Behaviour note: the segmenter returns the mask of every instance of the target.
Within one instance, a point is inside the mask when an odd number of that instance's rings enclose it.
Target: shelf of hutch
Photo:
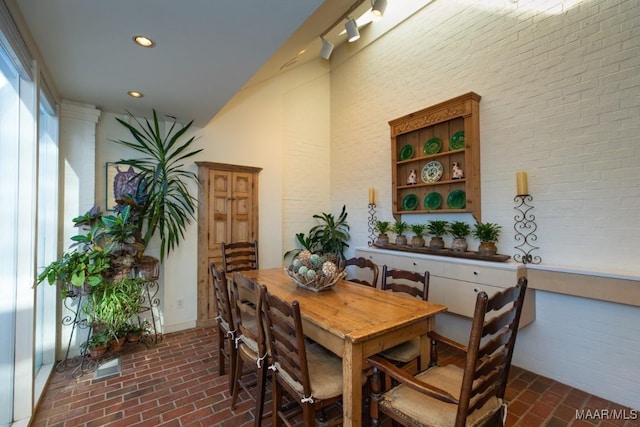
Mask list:
[[[476,220],[481,221],[480,180],[479,102],[481,98],[478,94],[471,92],[399,118],[390,121],[392,165],[392,197],[394,215],[418,213],[433,213],[444,212],[448,213],[465,212],[473,214]],[[462,178],[454,177],[453,168],[455,163],[465,172]],[[414,171],[416,184],[411,184],[409,178]],[[435,166],[435,175],[431,174],[428,165]],[[437,140],[441,140],[439,150]]]

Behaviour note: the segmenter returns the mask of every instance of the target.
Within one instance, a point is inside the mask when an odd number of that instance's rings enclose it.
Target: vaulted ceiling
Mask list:
[[[95,105],[101,110],[119,113],[129,112],[147,116],[153,107],[161,114],[172,115],[184,122],[193,119],[197,126],[203,126],[248,82],[258,82],[280,72],[293,62],[317,60],[317,52],[297,57],[301,49],[320,50],[319,35],[338,19],[354,4],[353,0],[271,0],[267,2],[250,0],[107,0],[15,0],[50,73],[58,93],[62,99]],[[138,34],[146,35],[157,43],[154,48],[142,48],[133,43],[132,37]],[[130,89],[144,93],[144,98],[134,99],[126,94]]]

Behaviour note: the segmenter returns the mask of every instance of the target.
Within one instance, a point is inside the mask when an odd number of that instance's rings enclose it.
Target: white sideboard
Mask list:
[[[473,314],[477,293],[483,291],[490,296],[508,287],[514,286],[520,277],[526,276],[526,269],[523,265],[510,262],[493,262],[396,251],[374,248],[356,248],[356,256],[368,258],[378,265],[381,272],[383,264],[389,267],[419,272],[429,271],[430,277],[429,300],[434,302],[443,304],[448,307],[448,312],[470,318]],[[535,320],[535,291],[528,288],[520,321],[520,327],[526,326]]]

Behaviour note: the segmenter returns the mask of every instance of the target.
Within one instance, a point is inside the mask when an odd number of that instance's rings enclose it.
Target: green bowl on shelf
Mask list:
[[[405,196],[402,202],[402,209],[406,211],[408,211],[415,210],[418,206],[419,202],[418,201],[418,197],[414,194],[407,194],[409,195]]]
[[[399,160],[402,161],[407,160],[412,158],[414,154],[414,147],[410,144],[406,144],[408,145],[403,146],[400,151],[399,154]]]
[[[447,205],[449,209],[462,209],[466,207],[466,193],[461,190],[453,190],[447,198]]]
[[[424,204],[424,208],[428,210],[436,210],[440,208],[442,204],[442,196],[437,192],[431,192],[425,196],[423,203]]]

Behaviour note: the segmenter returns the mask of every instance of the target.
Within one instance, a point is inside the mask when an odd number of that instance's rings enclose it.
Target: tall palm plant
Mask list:
[[[189,193],[187,182],[191,180],[198,182],[197,174],[184,168],[184,161],[202,151],[202,149],[188,151],[195,140],[194,135],[184,142],[180,140],[192,125],[193,121],[181,127],[177,125],[177,119],[172,116],[173,122],[165,135],[161,131],[157,113],[154,109],[152,122],[145,118],[144,123],[134,118],[136,127],[119,118],[115,119],[132,133],[133,141],[117,140],[112,141],[144,154],[142,158],[122,160],[118,163],[132,166],[140,171],[141,179],[139,185],[144,186],[145,198],[141,207],[141,221],[140,226],[145,225],[144,241],[146,245],[157,231],[161,240],[160,255],[161,261],[176,247],[184,236],[185,227],[195,218],[195,206],[196,198]]]

